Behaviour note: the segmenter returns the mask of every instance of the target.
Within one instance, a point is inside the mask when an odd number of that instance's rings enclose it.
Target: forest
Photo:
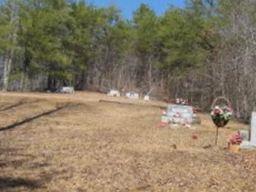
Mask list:
[[[0,86],[3,91],[54,91],[63,86],[74,86],[76,90],[88,90],[106,92],[113,88],[124,91],[135,90],[144,94],[151,90],[154,97],[161,99],[165,97],[172,98],[182,97],[208,111],[212,100],[218,96],[224,96],[230,100],[237,118],[247,121],[256,104],[256,62],[256,0],[188,0],[185,8],[178,8],[170,6],[163,15],[157,15],[147,4],[142,4],[134,13],[132,19],[125,19],[115,5],[105,8],[97,7],[81,0],[3,0],[0,5],[0,70],[1,81]]]

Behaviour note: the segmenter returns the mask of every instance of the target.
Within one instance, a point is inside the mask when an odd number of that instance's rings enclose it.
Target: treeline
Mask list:
[[[227,0],[223,1],[211,0],[188,0],[186,8],[181,9],[170,7],[163,15],[159,16],[148,6],[143,4],[135,11],[132,20],[123,19],[120,12],[116,7],[101,8],[90,5],[84,1],[60,0],[5,0],[0,7],[0,61],[2,68],[2,79],[1,86],[3,90],[17,90],[21,91],[36,90],[55,90],[61,86],[73,86],[81,91],[86,89],[105,92],[112,88],[116,88],[123,91],[135,90],[144,93],[153,90],[152,95],[159,97],[169,96],[171,98],[180,97],[187,98],[193,103],[207,109],[214,98],[221,95],[230,99],[236,112],[236,116],[244,119],[248,118],[256,103],[256,80],[254,76],[256,69],[255,59],[256,51],[256,0]]]

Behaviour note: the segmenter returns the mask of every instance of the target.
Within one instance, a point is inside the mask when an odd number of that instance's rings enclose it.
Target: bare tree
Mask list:
[[[7,5],[9,10],[10,16],[10,21],[9,25],[11,30],[7,38],[10,43],[10,45],[8,49],[6,51],[4,57],[4,66],[3,83],[3,88],[2,88],[5,92],[8,88],[8,85],[10,73],[14,55],[14,48],[16,41],[17,37],[18,19],[18,5],[16,0],[12,0],[14,1],[10,1]]]

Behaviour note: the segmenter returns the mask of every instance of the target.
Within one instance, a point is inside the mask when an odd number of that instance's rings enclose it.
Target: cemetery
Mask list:
[[[0,0],[0,192],[243,192],[256,192],[256,0],[135,0]]]
[[[202,191],[254,191],[255,187],[256,152],[254,148],[256,139],[255,111],[252,115],[251,125],[240,123],[231,118],[225,126],[218,128],[218,141],[216,145],[216,126],[210,113],[194,113],[192,106],[181,104],[168,104],[158,101],[147,102],[142,99],[136,100],[123,97],[110,97],[105,94],[86,92],[76,92],[72,95],[52,93],[7,93],[1,92],[0,109],[1,116],[0,125],[0,191],[103,191],[142,191]],[[212,115],[222,114],[221,110],[214,106]],[[195,116],[200,119],[200,123],[193,123]],[[165,126],[158,126],[160,122],[166,122]],[[111,102],[98,102],[101,101],[113,101]]]

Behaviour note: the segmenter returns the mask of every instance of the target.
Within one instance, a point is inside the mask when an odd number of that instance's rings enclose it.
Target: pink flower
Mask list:
[[[223,110],[218,106],[216,106],[213,111],[214,116],[215,115],[218,115],[223,114]]]
[[[239,131],[237,132],[232,134],[229,138],[228,142],[231,144],[241,144],[242,140],[242,138],[240,132]]]

